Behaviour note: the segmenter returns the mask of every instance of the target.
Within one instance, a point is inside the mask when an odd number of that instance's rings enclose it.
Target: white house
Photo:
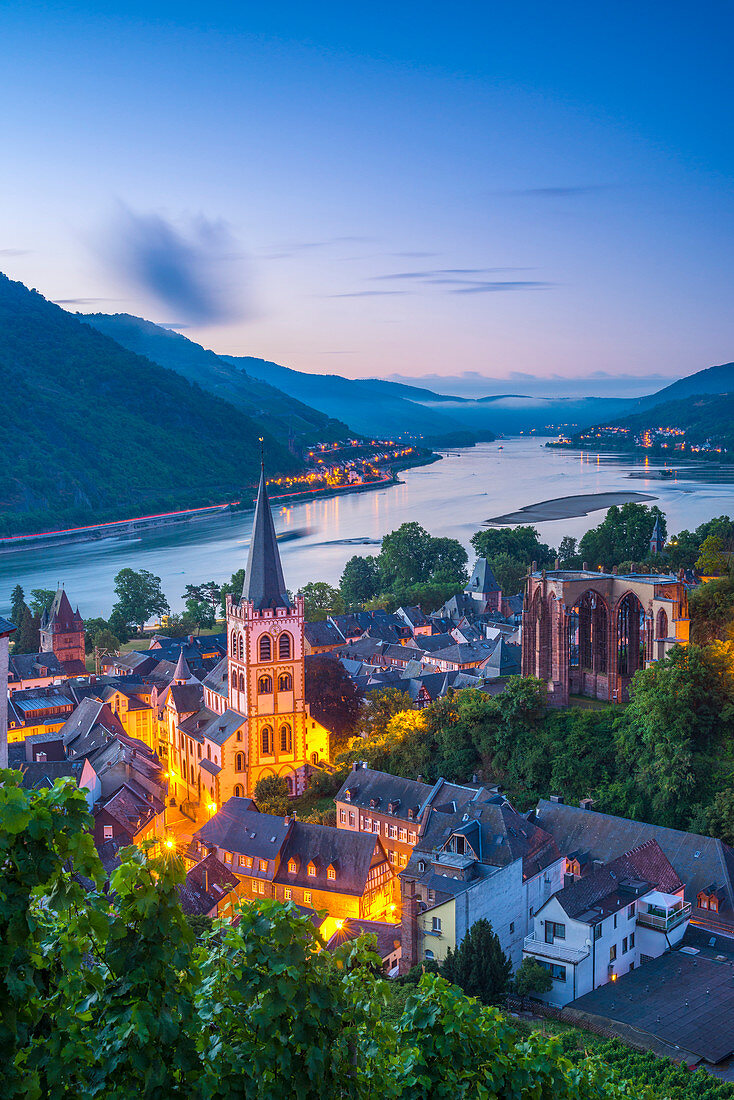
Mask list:
[[[533,931],[525,938],[523,956],[533,958],[552,973],[553,987],[541,997],[552,1004],[562,1006],[646,962],[663,954],[682,940],[690,915],[690,904],[683,900],[684,885],[656,842],[652,840],[605,865],[597,865],[585,875],[567,874],[568,883],[539,910],[534,919]],[[570,859],[567,866],[577,869],[579,865]]]

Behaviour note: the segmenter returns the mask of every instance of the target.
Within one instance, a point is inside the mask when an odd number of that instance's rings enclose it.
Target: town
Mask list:
[[[646,558],[661,570],[619,572],[530,562],[523,592],[505,596],[488,559],[479,555],[464,586],[432,612],[415,605],[337,612],[306,622],[304,593],[288,594],[263,471],[241,591],[226,593],[223,631],[172,638],[156,632],[146,647],[104,655],[95,674],[86,669],[85,622],[62,586],[41,616],[39,653],[9,653],[16,624],[2,619],[2,753],[28,790],[42,790],[67,777],[85,794],[100,863],[109,879],[131,845],[181,857],[186,874],[178,889],[182,912],[192,918],[239,920],[242,903],[289,902],[313,921],[327,953],[363,934],[373,935],[385,975],[395,980],[419,968],[444,966],[488,922],[520,990],[543,1012],[623,1038],[632,1027],[642,1046],[714,1067],[734,1054],[734,1031],[721,1023],[729,1009],[734,947],[734,849],[723,839],[599,809],[596,777],[576,802],[563,786],[542,791],[531,806],[516,807],[494,768],[426,775],[373,765],[375,729],[351,741],[336,737],[319,699],[307,700],[309,669],[317,671],[322,690],[345,691],[364,708],[388,707],[387,742],[411,736],[419,744],[431,709],[475,698],[500,709],[525,685],[536,685],[549,714],[578,716],[580,704],[624,707],[642,671],[680,659],[691,641],[689,599],[703,589],[694,569],[664,570],[666,540],[660,519],[651,514]],[[701,568],[726,571],[722,540],[710,534],[703,541]],[[333,810],[309,814],[315,791]],[[694,998],[704,984],[709,991],[704,1007]],[[671,996],[676,1011],[660,1013]],[[507,979],[498,992],[512,996]]]

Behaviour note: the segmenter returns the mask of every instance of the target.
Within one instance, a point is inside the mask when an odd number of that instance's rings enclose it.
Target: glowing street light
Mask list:
[[[171,850],[175,848],[175,841],[173,837],[167,836],[164,841],[164,845],[166,849]]]

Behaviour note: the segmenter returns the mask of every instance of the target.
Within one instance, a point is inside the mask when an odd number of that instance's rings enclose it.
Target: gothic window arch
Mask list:
[[[236,772],[241,772],[245,770],[244,758],[244,754],[240,752],[235,755],[235,768]]]
[[[286,776],[286,783],[289,797],[295,793],[293,780],[291,776]]]
[[[292,678],[290,673],[283,673],[278,678],[278,690],[282,692],[292,690]]]
[[[317,765],[319,760],[318,753],[316,752],[312,752],[311,755],[311,762],[313,765]]]
[[[261,739],[262,753],[265,755],[269,755],[273,753],[273,729],[269,726],[263,726],[261,733]]]
[[[290,724],[284,723],[280,728],[280,752],[291,753],[293,750],[293,745],[292,730]]]
[[[234,785],[234,797],[244,797],[244,788],[239,784]]]
[[[240,661],[244,661],[244,640],[241,634],[239,640],[238,652]]]
[[[244,675],[241,671],[239,674],[239,688],[240,692],[244,692],[245,688],[245,680]]]
[[[657,620],[657,639],[663,639],[668,637],[668,617],[666,611],[662,608],[658,611]]]
[[[265,634],[260,637],[258,646],[259,658],[261,662],[272,660],[272,640],[269,634]]]
[[[273,689],[272,678],[270,675],[262,675],[258,681],[258,694],[271,694]]]
[[[237,654],[237,635],[235,630],[233,629],[231,633],[231,641],[230,650],[233,658],[236,658]]]
[[[290,633],[285,632],[280,635],[278,642],[278,655],[281,660],[285,660],[290,659],[292,652],[292,645]]]

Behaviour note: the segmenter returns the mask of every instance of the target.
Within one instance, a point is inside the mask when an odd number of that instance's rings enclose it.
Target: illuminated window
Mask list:
[[[267,872],[268,868],[268,861],[261,859],[259,862],[259,870],[262,872]]]
[[[336,872],[334,866],[329,866],[327,870],[327,878],[333,882],[336,878]]]
[[[284,899],[288,901],[292,899],[292,889],[290,888],[285,888],[284,891]]]
[[[260,677],[258,681],[258,690],[259,694],[271,694],[273,689],[272,686],[272,677],[268,675]]]
[[[244,797],[244,790],[242,785],[238,784],[234,786],[234,793],[233,791],[235,797]]]
[[[312,901],[312,896],[311,891],[304,891],[303,900],[305,905],[310,905]]]
[[[291,858],[288,863],[288,872],[291,874],[296,874],[298,867],[297,863],[295,859]]]
[[[227,864],[232,864],[232,853],[230,852],[225,852],[224,855],[224,863]]]
[[[293,744],[292,731],[290,725],[284,723],[280,728],[280,751],[290,753],[293,751]]]
[[[105,840],[113,839],[113,827],[106,824],[103,828],[103,836]]]
[[[307,867],[307,872],[308,876],[312,877],[316,877],[316,865],[311,860]]]

